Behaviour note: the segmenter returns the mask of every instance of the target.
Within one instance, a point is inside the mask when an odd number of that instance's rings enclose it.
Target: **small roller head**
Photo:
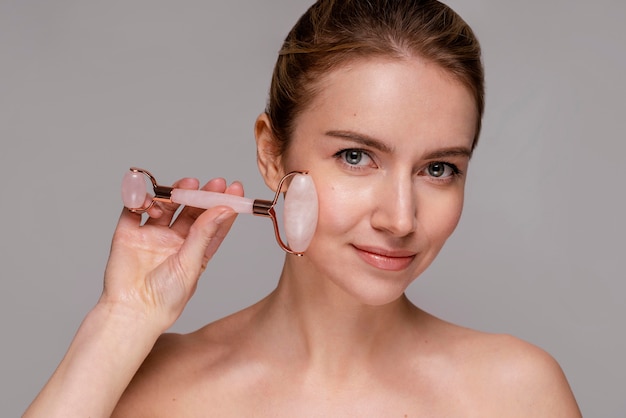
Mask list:
[[[125,207],[131,210],[139,211],[145,209],[144,204],[147,192],[146,187],[146,180],[143,173],[134,171],[128,171],[124,176],[122,182],[122,200]]]

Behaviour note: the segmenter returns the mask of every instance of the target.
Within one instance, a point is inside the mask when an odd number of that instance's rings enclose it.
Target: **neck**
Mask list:
[[[298,363],[306,368],[345,373],[363,366],[364,362],[372,363],[373,357],[383,355],[391,346],[396,347],[414,326],[417,310],[404,295],[389,303],[379,306],[372,306],[364,304],[325,278],[312,275],[297,274],[292,263],[286,262],[278,287],[265,301],[262,318],[267,326],[262,326],[264,335],[272,335],[280,341],[286,341],[285,347],[289,347],[289,353],[281,353],[288,356],[293,363]]]

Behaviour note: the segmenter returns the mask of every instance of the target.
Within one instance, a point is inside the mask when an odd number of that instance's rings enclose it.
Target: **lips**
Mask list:
[[[391,271],[400,271],[406,269],[414,259],[417,253],[406,251],[390,250],[379,248],[358,246],[354,245],[357,253],[361,258],[364,261],[368,264],[379,269]]]

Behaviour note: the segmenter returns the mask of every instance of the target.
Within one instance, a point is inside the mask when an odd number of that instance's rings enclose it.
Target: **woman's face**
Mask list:
[[[465,182],[475,129],[476,107],[469,91],[434,64],[418,58],[401,60],[377,59],[358,60],[331,72],[322,80],[317,95],[309,107],[298,117],[292,140],[282,162],[286,170],[308,170],[314,180],[319,198],[319,220],[314,238],[304,257],[295,261],[299,275],[305,275],[312,280],[324,280],[330,287],[337,287],[367,304],[377,305],[389,302],[399,297],[407,287],[433,260],[458,223],[462,209]]]

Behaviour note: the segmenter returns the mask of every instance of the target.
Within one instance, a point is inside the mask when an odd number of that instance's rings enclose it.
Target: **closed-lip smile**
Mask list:
[[[392,250],[376,247],[353,245],[361,259],[372,266],[383,270],[398,271],[406,269],[411,263],[416,256],[415,252],[404,250]]]

